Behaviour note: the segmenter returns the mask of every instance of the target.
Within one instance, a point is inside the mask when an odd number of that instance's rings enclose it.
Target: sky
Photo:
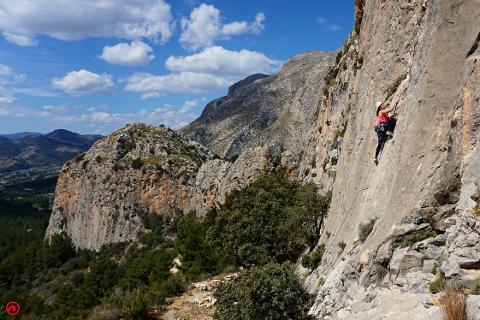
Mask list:
[[[139,122],[157,125],[162,124],[177,129],[197,118],[209,101],[225,95],[230,85],[253,73],[275,74],[290,57],[310,50],[333,51],[341,47],[351,30],[353,23],[353,0],[242,0],[201,1],[191,0],[1,0],[0,5],[0,134],[26,131],[46,132],[62,128],[81,133],[107,134],[129,123]]]

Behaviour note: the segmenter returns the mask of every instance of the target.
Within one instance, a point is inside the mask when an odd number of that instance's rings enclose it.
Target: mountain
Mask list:
[[[95,141],[99,140],[102,136],[94,135],[82,135],[61,129],[47,134],[22,133],[0,136],[0,175],[21,171],[30,170],[34,170],[57,169],[62,166],[65,161],[89,149]]]
[[[43,135],[42,133],[32,132],[18,132],[20,133],[4,134],[0,134],[0,138],[1,137],[11,140],[18,140],[24,138],[28,136],[38,136]]]
[[[300,152],[305,143],[304,133],[312,129],[314,125],[314,117],[310,116],[316,112],[315,101],[319,100],[321,92],[316,86],[322,83],[325,76],[334,61],[335,53],[310,52],[290,59],[276,75],[268,76],[259,74],[250,76],[233,85],[229,88],[227,96],[216,99],[207,105],[199,118],[181,130],[182,134],[205,145],[220,156],[229,159],[234,159],[246,148],[268,144],[296,153]]]
[[[480,186],[480,57],[479,40],[480,8],[477,0],[401,1],[355,0],[355,27],[338,54],[309,53],[292,58],[277,75],[255,75],[233,86],[227,96],[209,103],[200,117],[177,134],[161,128],[149,128],[147,134],[138,126],[124,128],[96,145],[81,159],[66,164],[61,171],[47,237],[64,232],[71,236],[76,247],[98,249],[104,244],[129,240],[141,229],[138,208],[157,214],[171,215],[173,211],[194,209],[200,217],[226,199],[224,194],[253,182],[262,172],[283,166],[291,178],[304,182],[313,181],[322,192],[332,191],[331,206],[317,245],[325,251],[319,265],[312,270],[298,267],[298,273],[304,275],[304,284],[316,298],[309,312],[315,319],[443,319],[437,301],[443,294],[431,295],[436,286],[473,288],[480,275],[480,226],[479,216]],[[398,121],[393,137],[385,144],[378,167],[373,162],[377,139],[374,127],[376,121],[374,108],[376,100],[385,100],[390,105],[395,105]],[[479,296],[470,295],[467,305],[474,319],[478,319]],[[125,166],[124,162],[134,160],[138,165],[148,163],[144,171]],[[198,142],[213,151],[217,156],[199,146]]]

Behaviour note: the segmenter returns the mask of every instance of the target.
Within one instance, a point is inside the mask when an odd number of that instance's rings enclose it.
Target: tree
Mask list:
[[[294,267],[290,264],[277,264],[273,263],[263,267],[254,269],[234,281],[222,284],[215,292],[215,296],[217,300],[214,319],[219,320],[252,320],[256,319],[271,320],[298,320],[309,319],[308,315],[308,311],[313,301],[311,296],[306,292],[296,275],[294,273]]]

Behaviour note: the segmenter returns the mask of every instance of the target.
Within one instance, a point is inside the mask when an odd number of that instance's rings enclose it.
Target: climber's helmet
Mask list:
[[[383,104],[383,102],[381,101],[377,101],[375,105],[376,109],[376,114],[378,117],[378,114]]]

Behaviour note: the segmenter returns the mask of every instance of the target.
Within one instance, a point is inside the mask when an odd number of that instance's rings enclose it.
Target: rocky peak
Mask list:
[[[67,162],[62,169],[58,182],[52,214],[46,236],[63,232],[69,234],[77,247],[99,249],[103,244],[134,239],[139,231],[143,229],[141,214],[145,213],[171,216],[175,211],[190,208],[196,174],[203,162],[213,157],[212,153],[196,142],[183,140],[174,130],[163,127],[156,127],[140,124],[126,126],[97,143],[86,153]]]

